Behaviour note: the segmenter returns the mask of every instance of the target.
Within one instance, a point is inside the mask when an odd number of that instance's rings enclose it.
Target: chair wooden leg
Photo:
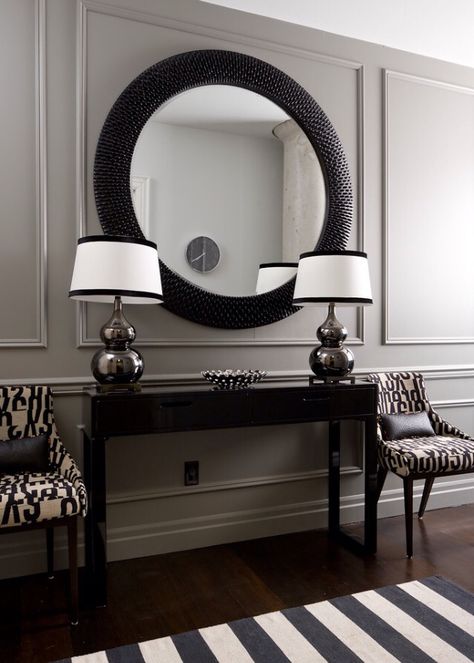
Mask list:
[[[77,517],[71,517],[68,522],[68,541],[69,563],[70,589],[70,613],[71,625],[78,625],[78,582],[77,537]]]
[[[377,475],[377,496],[376,498],[378,503],[385,481],[388,471],[388,470],[384,468],[379,465]]]
[[[429,497],[434,480],[435,476],[426,478],[422,496],[418,512],[418,519],[422,519],[424,514]]]
[[[406,543],[407,557],[411,559],[413,556],[413,479],[409,478],[403,478],[404,486],[405,519],[406,537]]]
[[[46,530],[47,557],[47,575],[50,580],[54,578],[54,527],[47,527]]]

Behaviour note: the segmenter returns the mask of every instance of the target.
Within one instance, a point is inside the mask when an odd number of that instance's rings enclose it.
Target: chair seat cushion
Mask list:
[[[474,471],[474,440],[442,436],[428,436],[426,437],[408,438],[392,441],[379,441],[378,450],[379,461],[382,466],[400,476],[405,477],[415,474],[431,474],[440,475],[450,472],[465,472]]]
[[[79,514],[81,510],[80,500],[76,490],[72,484],[59,473],[25,473],[0,476],[0,527],[9,527],[35,523]]]

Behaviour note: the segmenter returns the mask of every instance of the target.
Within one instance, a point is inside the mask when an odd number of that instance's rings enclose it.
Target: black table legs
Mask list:
[[[365,433],[364,438],[364,491],[365,495],[364,516],[364,534],[363,542],[350,535],[340,527],[340,421],[333,421],[329,422],[329,464],[328,487],[328,528],[329,536],[354,552],[360,554],[375,554],[377,546],[377,486],[376,417],[366,417],[364,424]]]
[[[105,606],[107,601],[107,552],[106,548],[107,542],[106,519],[106,487],[105,438],[98,438],[90,439],[84,431],[84,476],[89,498],[88,512],[85,521],[85,554],[86,576],[86,594],[88,604],[95,607]]]
[[[375,554],[377,549],[377,509],[378,493],[377,470],[377,424],[376,417],[371,417],[366,419],[365,424],[365,442],[364,446],[365,468],[365,485],[364,530],[365,546],[367,554]]]
[[[84,431],[84,473],[89,499],[89,508],[85,523],[85,554],[88,604],[97,607],[107,605],[107,566],[106,497],[106,468],[105,447],[106,437],[89,437]],[[377,537],[377,491],[376,422],[375,416],[362,417],[365,431],[364,442],[365,501],[364,512],[364,532],[363,541],[358,540],[343,530],[340,525],[340,421],[332,420],[329,424],[329,505],[328,524],[329,536],[354,552],[360,554],[372,554],[376,553]]]
[[[328,530],[331,537],[336,538],[340,530],[340,421],[331,421],[329,424],[329,464],[328,487]]]

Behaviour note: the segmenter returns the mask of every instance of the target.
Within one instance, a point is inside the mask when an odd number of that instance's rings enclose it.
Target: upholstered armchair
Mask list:
[[[474,472],[474,439],[446,421],[434,410],[427,396],[423,377],[420,373],[408,372],[369,374],[368,379],[378,384],[378,498],[380,496],[388,471],[393,472],[403,480],[404,486],[405,519],[407,555],[410,559],[413,555],[413,481],[419,479],[424,479],[424,488],[418,512],[419,519],[423,517],[435,477]],[[424,430],[410,423],[410,417],[384,417],[384,415],[406,415],[424,412],[427,414],[426,422],[431,430]],[[389,424],[388,428],[384,425],[384,421]]]
[[[15,444],[23,446],[25,437],[43,441],[45,454],[45,466],[39,471],[21,471],[21,458],[9,468],[8,463],[0,468],[0,533],[10,533],[25,529],[46,528],[48,576],[53,577],[54,527],[61,525],[67,526],[68,533],[71,621],[77,624],[78,606],[77,558],[77,526],[78,516],[85,516],[87,509],[87,494],[80,472],[74,460],[67,451],[60,440],[54,419],[52,394],[50,388],[45,386],[0,386],[0,446],[9,440],[7,453],[15,452]]]

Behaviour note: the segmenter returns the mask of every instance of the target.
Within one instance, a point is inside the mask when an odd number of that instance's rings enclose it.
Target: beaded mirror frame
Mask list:
[[[111,109],[102,128],[97,147],[94,166],[94,191],[99,220],[105,234],[144,238],[143,233],[137,221],[133,206],[130,182],[131,161],[136,143],[145,124],[160,106],[184,91],[206,85],[225,85],[241,87],[266,97],[284,110],[300,127],[308,138],[318,157],[326,186],[326,207],[323,228],[313,250],[344,250],[347,244],[352,220],[352,191],[348,163],[339,138],[329,119],[311,95],[301,86],[282,71],[263,61],[241,53],[222,50],[196,50],[172,56],[148,68],[131,82],[121,94]],[[253,296],[227,296],[213,293],[191,283],[160,261],[164,302],[162,306],[181,317],[206,326],[228,329],[246,329],[271,324],[295,313],[299,308],[292,305],[295,277],[283,285],[269,292]]]

